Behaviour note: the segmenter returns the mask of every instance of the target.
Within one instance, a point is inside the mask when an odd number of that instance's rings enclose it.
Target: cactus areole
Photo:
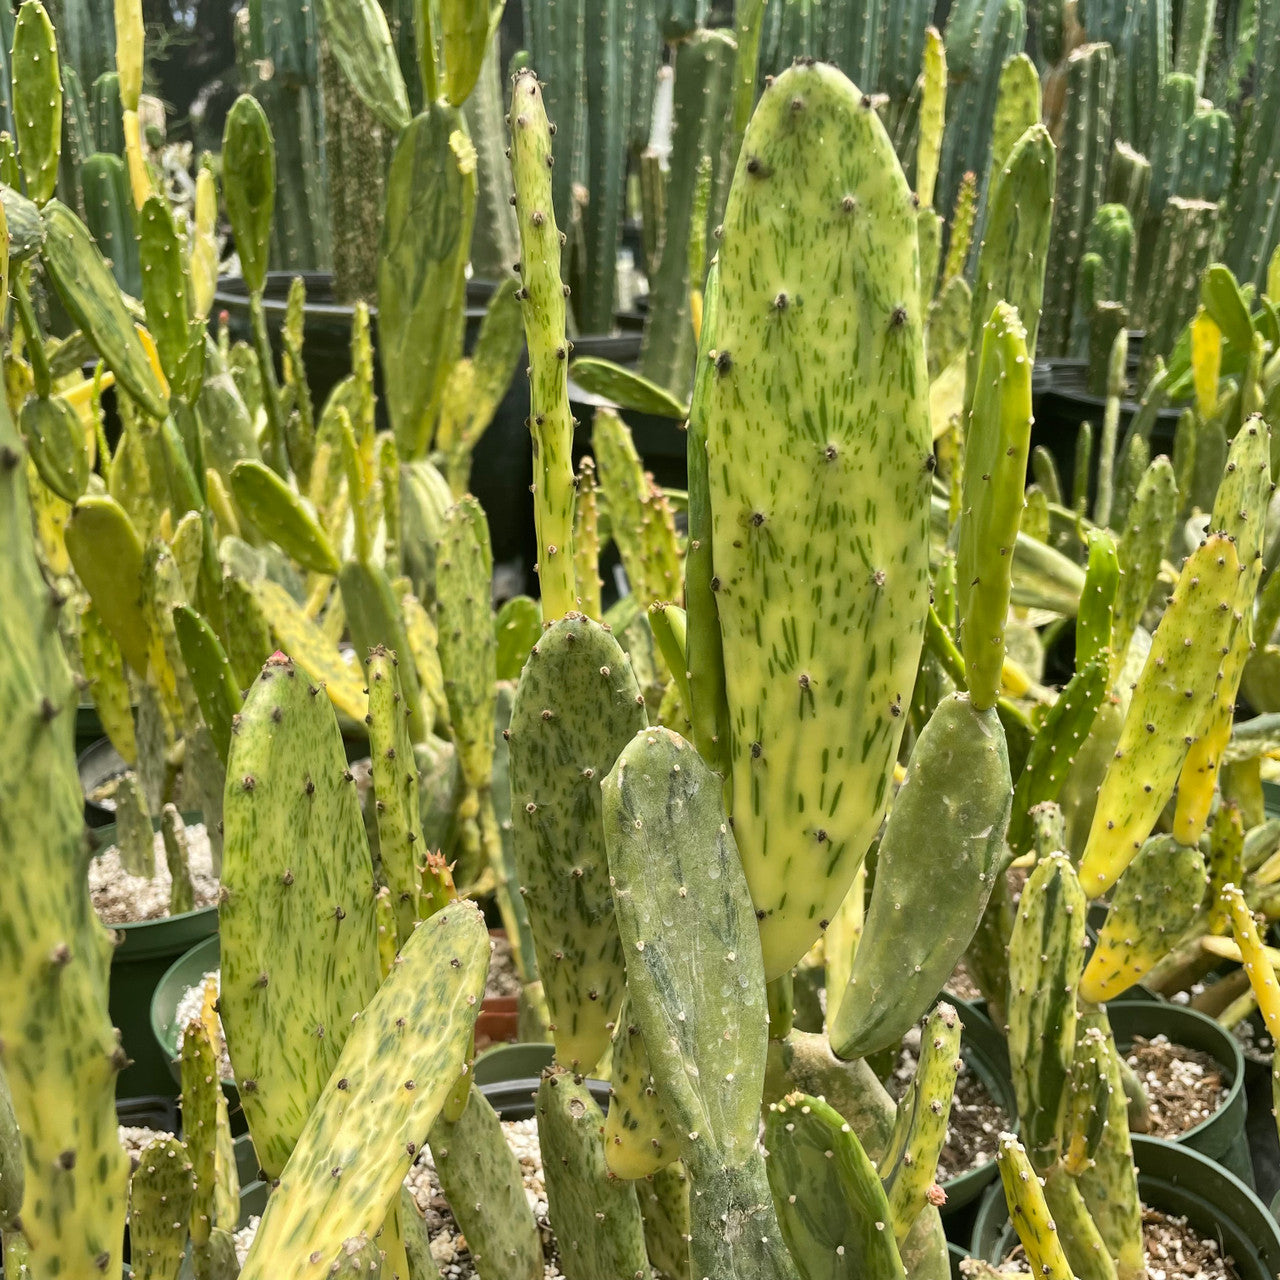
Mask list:
[[[928,498],[932,457],[925,355],[919,309],[916,212],[911,191],[871,101],[832,66],[800,61],[766,88],[745,135],[728,199],[719,249],[719,306],[714,335],[705,333],[698,359],[714,363],[705,425],[714,577],[729,705],[734,832],[759,918],[766,972],[772,979],[795,965],[835,913],[883,816],[917,664],[928,603]]]

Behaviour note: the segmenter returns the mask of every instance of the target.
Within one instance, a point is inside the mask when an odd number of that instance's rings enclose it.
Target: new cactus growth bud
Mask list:
[[[1081,981],[1080,997],[1095,1004],[1114,999],[1142,978],[1167,954],[1193,924],[1199,912],[1208,876],[1204,856],[1197,848],[1181,845],[1172,836],[1162,835],[1147,841],[1116,883],[1107,917]]]
[[[930,432],[913,198],[883,126],[869,103],[839,71],[823,64],[797,64],[767,87],[747,129],[728,199],[719,251],[716,316],[704,332],[698,360],[709,366],[705,428],[715,590],[727,689],[735,836],[758,912],[768,978],[780,976],[806,952],[840,903],[884,813],[891,767],[904,726],[928,604],[928,505]],[[892,441],[875,424],[898,422]],[[841,693],[853,683],[862,693],[854,700]],[[852,757],[839,744],[862,743]]]
[[[962,1064],[960,1058],[961,1024],[953,1006],[940,1002],[924,1023],[916,1072],[906,1096],[899,1102],[893,1132],[887,1149],[879,1163],[896,1238],[902,1247],[934,1187],[938,1161],[946,1138],[956,1076]]]
[[[1138,851],[1174,790],[1191,742],[1203,731],[1218,683],[1216,677],[1230,644],[1240,568],[1234,543],[1225,535],[1213,534],[1188,557],[1172,597],[1158,627],[1123,724],[1115,755],[1106,771],[1080,867],[1081,882],[1092,897],[1109,890]]]
[[[605,1117],[581,1079],[556,1066],[544,1071],[537,1097],[538,1132],[547,1185],[548,1211],[560,1250],[561,1265],[568,1280],[646,1280],[649,1275],[642,1222],[634,1184],[611,1177],[605,1162],[605,1150],[600,1135]]]
[[[821,1099],[796,1092],[770,1108],[765,1120],[766,1167],[773,1200],[788,1248],[803,1280],[852,1280],[856,1277],[875,1276],[882,1280],[903,1280],[906,1274],[893,1229],[892,1210],[876,1170],[850,1126],[839,1113]]]
[[[857,1058],[895,1044],[928,1007],[971,940],[985,910],[1000,868],[1012,793],[1005,735],[995,710],[976,711],[968,694],[953,694],[940,703],[917,741],[879,846],[874,888],[848,980],[830,1029],[831,1046],[842,1059]],[[922,851],[932,849],[928,874],[922,874]],[[904,937],[902,921],[914,922]]]
[[[372,866],[354,786],[346,762],[334,712],[326,697],[289,658],[274,656],[247,697],[231,745],[224,810],[223,900],[220,907],[222,1016],[258,1158],[267,1174],[277,1177],[329,1077],[355,1016],[375,993],[379,978]]]
[[[604,825],[617,920],[627,961],[627,984],[633,1015],[648,1048],[653,1078],[691,1178],[691,1258],[693,1275],[744,1279],[761,1274],[796,1280],[772,1206],[756,1143],[767,1039],[764,968],[752,905],[723,805],[721,781],[682,738],[663,728],[642,729],[623,751],[603,787]],[[660,850],[666,869],[660,877],[651,873]]]
[[[572,545],[574,495],[571,453],[573,423],[568,396],[567,373],[569,346],[565,330],[565,291],[560,278],[561,241],[552,204],[550,127],[536,74],[525,68],[515,78],[509,119],[512,132],[511,156],[521,248],[520,269],[527,341],[530,355],[531,427],[534,438],[534,490],[540,577],[544,621],[554,621],[572,609],[576,597]]]
[[[514,704],[509,735],[512,818],[516,867],[528,906],[540,976],[546,993],[558,1062],[587,1071],[599,1060],[609,1043],[609,1028],[621,1004],[625,980],[622,948],[615,921],[601,816],[601,784],[622,751],[646,722],[644,704],[628,658],[608,631],[576,613],[557,622],[543,634],[524,666]]]
[[[599,621],[603,615],[601,596],[603,586],[599,570],[600,543],[599,538],[599,509],[595,462],[586,454],[579,463],[574,524],[574,550],[577,607],[586,617]]]
[[[351,1025],[332,1072],[306,1120],[264,1214],[240,1280],[272,1280],[284,1273],[302,1280],[321,1280],[340,1256],[344,1241],[355,1235],[373,1236],[385,1220],[389,1221],[380,1243],[389,1251],[401,1241],[390,1241],[401,1183],[464,1065],[488,971],[489,941],[479,909],[461,901],[436,914],[415,930],[385,982]]]
[[[272,469],[255,460],[248,459],[235,464],[231,474],[232,494],[241,513],[303,568],[317,573],[336,575],[341,567],[341,563],[320,523],[306,501]]]
[[[170,915],[175,916],[192,910],[194,896],[190,875],[188,845],[185,828],[176,806],[166,803],[161,816],[161,828],[167,867],[171,877]]]

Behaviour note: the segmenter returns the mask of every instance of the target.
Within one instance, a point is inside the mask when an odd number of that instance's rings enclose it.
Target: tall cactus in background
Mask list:
[[[665,241],[653,281],[639,369],[643,375],[684,399],[692,383],[696,337],[690,315],[690,288],[701,288],[702,280],[691,280],[688,246],[695,229],[695,191],[702,171],[719,157],[729,105],[736,44],[727,31],[695,32],[676,52],[671,166],[666,181]]]
[[[1254,69],[1255,97],[1241,144],[1240,178],[1227,201],[1228,234],[1225,261],[1241,283],[1263,287],[1268,266],[1280,241],[1280,8],[1271,3],[1258,5],[1257,55]]]
[[[271,257],[272,265],[281,270],[316,270],[330,265],[330,239],[328,187],[324,148],[324,125],[320,96],[320,44],[315,5],[301,0],[252,0],[236,19],[245,26],[238,46],[242,59],[241,72],[245,90],[260,100],[271,124],[277,148],[277,193]]]
[[[1086,246],[1086,234],[1095,211],[1103,200],[1115,73],[1112,51],[1106,45],[1094,44],[1077,48],[1067,60],[1066,79],[1067,100],[1059,146],[1057,196],[1055,200],[1041,330],[1041,349],[1048,355],[1062,355],[1068,350],[1078,267]]]
[[[108,1275],[118,1271],[124,1224],[128,1161],[117,1139],[115,1107],[116,1075],[128,1062],[106,1012],[111,943],[90,902],[80,794],[73,749],[75,690],[57,632],[58,605],[36,561],[24,452],[5,402],[0,402],[0,519],[6,551],[0,570],[0,589],[9,605],[0,619],[0,725],[25,762],[0,782],[0,871],[5,883],[0,909],[0,1067],[9,1081],[24,1153],[25,1185],[22,1225],[33,1276]],[[0,220],[0,277],[8,277],[8,233]]]
[[[947,122],[935,204],[940,212],[949,217],[964,173],[986,174],[1003,64],[1022,50],[1026,32],[1026,13],[1023,0],[960,0],[951,10],[945,32],[948,68]]]
[[[1150,107],[1155,100],[1161,83],[1170,70],[1171,42],[1171,0],[1129,0],[1124,7],[1124,23],[1115,46],[1118,65],[1118,80],[1116,98],[1116,124],[1119,135],[1142,153],[1149,154],[1153,119]]]
[[[748,128],[729,196],[720,251],[715,332],[704,335],[698,359],[710,364],[705,446],[712,518],[712,557],[729,708],[734,832],[761,922],[766,971],[771,978],[789,969],[811,945],[840,902],[882,817],[927,610],[928,408],[918,280],[915,203],[883,125],[858,90],[834,67],[796,64],[766,89]],[[844,758],[836,743],[862,743],[860,759]],[[852,679],[865,695],[850,702],[840,692]],[[891,418],[897,424],[892,441],[876,425]],[[840,593],[822,591],[821,583],[838,581]],[[820,412],[824,427],[816,437],[811,424]]]

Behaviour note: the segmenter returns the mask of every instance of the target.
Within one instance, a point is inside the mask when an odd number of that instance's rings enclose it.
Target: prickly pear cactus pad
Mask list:
[[[547,629],[530,653],[519,682],[508,736],[515,862],[527,906],[559,1062],[590,1071],[609,1045],[609,1028],[621,1004],[625,983],[625,966],[614,911],[601,817],[601,784],[622,751],[646,722],[645,706],[628,658],[608,629],[579,614],[571,614]]]
[[[379,976],[373,870],[354,782],[347,766],[335,715],[326,694],[283,654],[270,658],[236,721],[229,758],[224,810],[223,896],[220,908],[222,1017],[245,1112],[261,1167],[271,1176],[278,1175],[332,1071],[353,1019],[377,991]]]
[[[717,322],[700,347],[699,361],[713,363],[705,422],[716,596],[722,634],[731,737],[734,833],[760,921],[767,977],[779,976],[799,960],[835,912],[882,818],[918,660],[928,602],[928,497],[932,456],[913,196],[871,101],[832,66],[800,61],[767,87],[748,126],[727,202],[719,251]]]
[[[363,1234],[373,1237],[397,1202],[400,1186],[449,1092],[463,1070],[487,975],[490,944],[481,912],[474,904],[459,902],[446,907],[416,929],[385,982],[353,1024],[342,1051],[270,1199],[240,1280],[314,1280],[329,1275],[346,1239]]]
[[[0,729],[17,765],[0,775],[0,1069],[9,1083],[25,1166],[25,1196],[21,1216],[33,1276],[109,1276],[119,1271],[129,1162],[118,1142],[115,1109],[115,1079],[127,1061],[108,1016],[107,991],[112,944],[90,903],[83,824],[83,798],[76,771],[73,741],[76,693],[56,628],[61,601],[43,578],[35,551],[24,453],[5,401],[0,398],[0,610]]]
[[[760,1275],[789,1280],[796,1274],[782,1241],[757,1143],[767,1044],[767,1008],[762,959],[749,894],[723,804],[721,782],[686,741],[666,728],[642,729],[622,753],[603,786],[604,826],[618,922],[626,956],[629,1005],[646,1044],[654,1082],[691,1177],[691,1274],[721,1280],[749,1280]]]

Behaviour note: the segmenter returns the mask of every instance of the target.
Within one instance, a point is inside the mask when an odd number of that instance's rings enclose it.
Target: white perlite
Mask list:
[[[152,879],[135,876],[126,871],[121,862],[118,848],[112,845],[90,861],[89,876],[91,895],[95,910],[103,924],[113,925],[160,919],[169,916],[171,879],[166,862],[162,834],[157,832],[154,839],[156,873]],[[218,900],[218,881],[213,872],[211,846],[205,826],[201,822],[186,826],[189,864],[196,907],[210,906]]]
[[[425,1147],[404,1181],[426,1221],[432,1256],[440,1270],[443,1280],[476,1280],[476,1273],[463,1236],[443,1196],[429,1151]],[[542,1240],[545,1263],[544,1280],[563,1280],[549,1223],[536,1121],[530,1120],[502,1122],[503,1132],[521,1167],[527,1200],[538,1224]],[[252,1218],[235,1236],[237,1254],[243,1264],[258,1225],[258,1218]]]
[[[203,1005],[205,983],[212,977],[216,990],[220,990],[220,971],[216,969],[203,974],[196,986],[188,987],[179,1001],[175,1013],[175,1021],[178,1034],[177,1051],[181,1053],[186,1028],[191,1021],[200,1017]],[[220,1079],[225,1080],[235,1079],[220,1018],[215,1014],[217,1029],[217,1041],[215,1047],[217,1055]]]

